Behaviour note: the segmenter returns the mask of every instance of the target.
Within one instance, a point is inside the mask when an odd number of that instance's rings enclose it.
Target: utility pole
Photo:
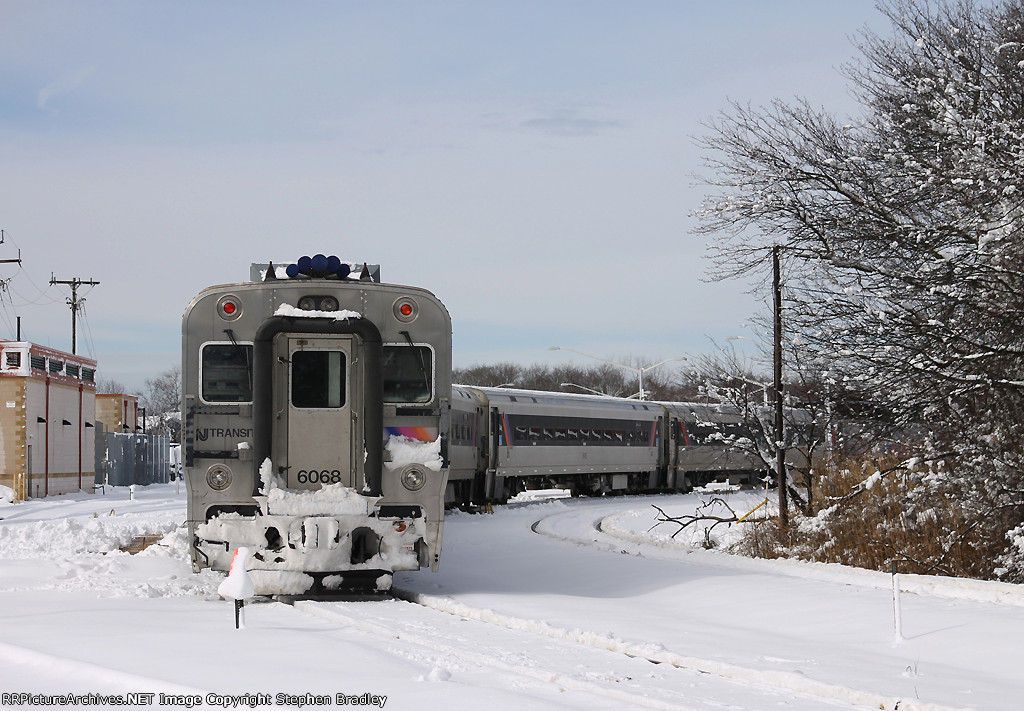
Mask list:
[[[51,278],[50,285],[61,284],[70,286],[72,294],[67,301],[72,311],[72,354],[77,354],[77,313],[85,299],[78,299],[77,292],[78,287],[83,285],[92,286],[100,285],[100,282],[91,280],[86,281],[75,278],[71,280],[56,280],[51,273]]]
[[[784,442],[783,378],[782,325],[782,290],[780,260],[780,245],[775,245],[772,250],[773,268],[774,322],[774,358],[775,422],[777,484],[779,493],[779,524],[782,529],[788,528],[788,509],[787,480],[785,468],[785,460],[786,452]]]

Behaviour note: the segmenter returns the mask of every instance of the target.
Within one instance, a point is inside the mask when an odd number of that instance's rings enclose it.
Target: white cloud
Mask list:
[[[84,84],[89,77],[95,72],[95,67],[81,67],[62,75],[39,90],[37,97],[37,104],[40,109],[50,109],[49,103],[53,98],[70,92]]]

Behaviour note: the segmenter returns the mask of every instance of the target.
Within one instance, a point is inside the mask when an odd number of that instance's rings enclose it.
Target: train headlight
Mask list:
[[[300,298],[297,305],[299,309],[307,311],[315,311],[334,312],[339,309],[339,302],[334,296],[323,296],[309,295]]]
[[[232,481],[232,472],[226,465],[220,464],[215,464],[208,469],[206,478],[209,486],[216,491],[222,491],[228,488]]]
[[[425,469],[418,465],[408,465],[402,471],[400,477],[402,485],[409,491],[417,491],[423,488],[427,480],[427,475]]]

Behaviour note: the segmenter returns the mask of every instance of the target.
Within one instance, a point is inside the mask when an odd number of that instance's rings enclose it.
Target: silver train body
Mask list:
[[[711,481],[726,481],[736,484],[757,484],[770,470],[757,440],[738,411],[727,406],[697,403],[663,403],[610,397],[463,386],[453,387],[447,501],[448,505],[487,502],[500,503],[526,489],[561,487],[581,495],[659,491],[684,491]],[[806,457],[799,448],[789,453],[789,461],[798,466],[806,464]]]
[[[425,289],[387,284],[348,277],[339,259],[319,256],[288,266],[287,278],[277,278],[278,269],[267,270],[268,279],[206,288],[193,299],[183,315],[183,461],[188,490],[188,517],[193,569],[228,570],[236,548],[249,548],[249,570],[258,594],[303,594],[334,590],[388,588],[392,571],[436,567],[440,558],[447,473],[445,445],[451,392],[451,320],[444,305]]]

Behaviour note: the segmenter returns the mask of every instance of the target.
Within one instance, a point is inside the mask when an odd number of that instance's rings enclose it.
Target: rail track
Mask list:
[[[758,698],[758,709],[875,709],[907,711],[949,711],[950,708],[814,680],[798,672],[758,669],[680,653],[654,641],[624,639],[596,629],[565,628],[537,619],[525,619],[466,604],[448,597],[422,594],[395,587],[392,599],[370,602],[295,601],[295,610],[395,642],[394,653],[413,657],[429,664],[443,676],[468,667],[479,667],[565,691],[589,695],[615,707],[700,711],[727,708],[752,708],[751,698]],[[557,513],[533,522],[533,532],[618,553],[624,552],[602,529],[603,516],[593,516],[592,535],[562,536],[554,519],[565,514]]]

